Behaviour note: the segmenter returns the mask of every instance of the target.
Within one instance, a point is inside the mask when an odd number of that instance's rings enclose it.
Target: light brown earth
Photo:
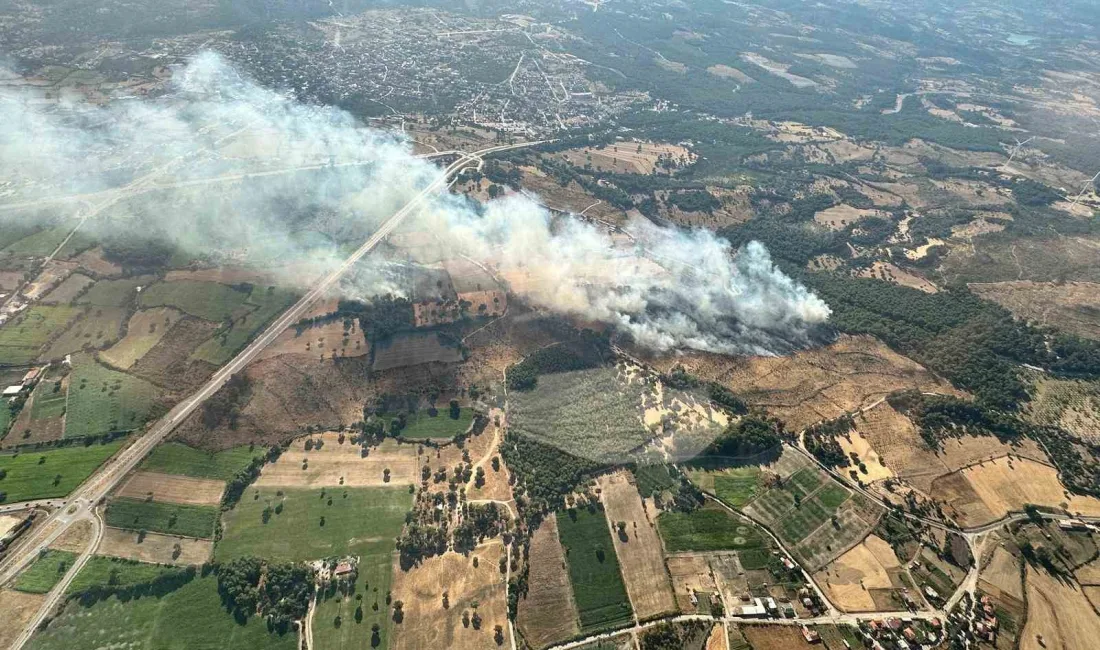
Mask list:
[[[579,634],[579,624],[563,548],[560,543],[555,515],[551,514],[542,523],[532,536],[530,542],[528,588],[526,596],[520,598],[517,616],[517,629],[529,645],[537,649],[571,638]]]
[[[925,392],[958,394],[948,383],[935,377],[917,363],[894,352],[872,337],[842,336],[836,343],[822,348],[800,352],[784,357],[735,358],[698,352],[650,360],[663,373],[678,364],[703,379],[716,381],[726,386],[751,405],[761,407],[785,421],[789,429],[798,430],[824,419],[831,419],[870,404],[893,391],[912,388]]]
[[[507,631],[507,608],[505,576],[499,571],[499,562],[504,552],[504,545],[496,541],[478,547],[468,557],[455,553],[432,557],[407,572],[401,570],[396,559],[394,565],[393,598],[404,602],[404,621],[392,627],[391,649],[409,650],[453,648],[459,650],[497,650],[498,646],[494,639],[494,629],[498,624]],[[480,629],[463,625],[462,619],[464,611],[472,617],[475,611],[481,617]],[[444,608],[441,601],[445,591],[448,595],[449,607]],[[479,567],[472,567],[476,557]]]
[[[857,273],[855,277],[879,279],[903,286],[917,289],[926,293],[938,293],[938,288],[935,284],[916,274],[900,268],[890,263],[880,261],[876,261],[870,267],[862,269]]]
[[[1100,586],[1090,586],[1092,585],[1083,587],[1086,596],[1096,610],[1100,612]]]
[[[1026,407],[1032,421],[1039,424],[1060,426],[1082,440],[1100,444],[1100,381],[1063,380],[1042,376],[1034,383],[1034,391],[1031,402]]]
[[[1024,596],[1024,592],[1019,560],[1014,555],[998,545],[988,563],[981,571],[979,582],[979,588],[998,598],[1010,598],[1022,604]]]
[[[1097,559],[1077,569],[1076,576],[1079,582],[1084,585],[1100,585],[1100,559]]]
[[[1100,339],[1100,284],[1087,282],[1067,282],[1063,283],[1018,281],[992,283],[973,283],[969,285],[970,289],[982,297],[998,303],[1020,318],[1046,326],[1050,326],[1085,337]]]
[[[305,329],[300,336],[294,328],[287,329],[267,348],[259,355],[258,359],[268,359],[287,354],[318,355],[323,353],[329,356],[335,351],[342,357],[356,357],[368,354],[369,347],[356,322],[349,331],[345,332],[343,321],[339,320],[333,322]]]
[[[850,457],[852,453],[856,454],[867,470],[866,474],[858,470],[861,482],[870,483],[895,476],[894,472],[884,465],[878,454],[867,439],[857,430],[846,436],[840,436],[836,438],[845,455]]]
[[[743,635],[750,644],[753,650],[814,650],[821,646],[811,645],[806,642],[797,626],[789,626],[745,625],[740,628]]]
[[[480,443],[482,439],[489,439],[484,452],[477,458],[471,452],[471,458],[474,466],[471,470],[476,473],[478,466],[484,470],[484,484],[480,487],[475,486],[475,477],[471,475],[471,480],[467,486],[467,495],[470,500],[491,500],[509,502],[514,498],[512,487],[509,483],[509,472],[499,453],[499,447],[504,435],[503,430],[494,423],[498,417],[503,423],[503,415],[501,411],[494,409],[489,412],[489,423],[483,433],[471,442]],[[493,470],[492,458],[497,458],[499,469]],[[475,444],[479,448],[483,445]]]
[[[842,610],[846,612],[875,611],[876,605],[869,590],[874,589],[891,589],[895,586],[891,580],[890,571],[900,570],[900,564],[890,545],[875,535],[870,535],[865,540],[842,555],[816,574],[814,579],[829,595],[830,599]]]
[[[703,554],[689,554],[668,555],[666,562],[672,581],[676,602],[681,612],[688,613],[698,613],[697,607],[692,604],[692,596],[694,592],[718,593],[718,588],[711,573],[707,556]]]
[[[119,489],[117,495],[141,500],[151,497],[154,501],[198,505],[216,505],[220,503],[225,487],[225,481],[142,471],[134,473]]]
[[[417,445],[401,444],[392,439],[386,439],[379,446],[370,448],[367,456],[362,458],[362,446],[352,443],[347,436],[343,444],[339,443],[339,434],[334,431],[296,439],[277,462],[265,465],[255,485],[262,487],[327,487],[331,486],[360,487],[410,485],[420,483],[420,463],[417,457]],[[320,449],[305,451],[305,442],[310,439],[325,441]],[[384,480],[384,469],[390,469],[390,478],[388,482]],[[304,461],[308,461],[308,469],[302,470]]]
[[[841,230],[865,218],[885,216],[882,211],[870,209],[860,209],[844,204],[840,204],[814,214],[814,222],[827,227],[831,230]]]
[[[9,589],[0,589],[0,619],[3,623],[0,627],[0,647],[7,647],[11,645],[39,610],[46,599],[47,594],[32,594],[20,592]]]
[[[1011,511],[1020,511],[1028,503],[1056,507],[1066,504],[1070,512],[1090,516],[1100,516],[1100,499],[1075,495],[1068,495],[1058,479],[1057,470],[1047,465],[1024,459],[1011,460],[1003,458],[966,468],[962,473],[995,518],[999,518]]]
[[[1020,636],[1020,650],[1082,650],[1095,647],[1095,641],[1100,638],[1100,617],[1090,603],[1081,587],[1074,582],[1062,582],[1041,570],[1028,566],[1026,576],[1026,583],[1028,610],[1027,621]]]
[[[182,314],[173,308],[161,307],[137,311],[131,316],[124,337],[112,347],[100,353],[99,358],[105,362],[120,369],[128,370],[158,343],[162,340],[171,328],[171,326]]]
[[[686,166],[694,161],[695,157],[689,150],[682,146],[663,143],[622,141],[610,144],[601,149],[595,148],[573,149],[562,152],[561,157],[574,166],[583,167],[590,162],[593,168],[616,172],[648,175],[654,172],[659,157],[671,158],[676,167]]]
[[[713,626],[707,639],[705,646],[705,650],[729,650],[729,639],[725,627],[719,623]]]
[[[47,418],[32,419],[33,407],[34,402],[39,396],[51,391],[55,377],[40,382],[12,425],[4,442],[11,447],[17,444],[24,445],[57,440],[63,438],[65,425],[65,415]],[[62,380],[62,391],[67,391],[70,377],[66,375]],[[29,430],[31,434],[23,436]]]
[[[94,532],[92,522],[84,520],[80,520],[72,525],[56,540],[50,544],[49,548],[79,554],[84,552],[87,548],[92,539]]]
[[[103,256],[103,252],[102,248],[95,248],[84,252],[72,259],[83,269],[100,278],[110,277],[120,275],[123,271],[122,267],[115,264],[107,260]]]
[[[23,516],[9,515],[0,515],[0,538],[2,538],[15,527],[21,523],[24,518]]]
[[[59,284],[76,268],[76,264],[55,259],[45,264],[35,279],[27,284],[23,292],[24,296],[30,301],[35,301],[41,298],[53,288]]]
[[[108,527],[104,531],[104,535],[96,551],[97,555],[152,563],[181,565],[200,565],[212,559],[214,541],[172,536],[155,533],[147,533],[143,541],[138,544],[136,532]],[[173,558],[175,544],[180,544],[180,556]]]
[[[651,517],[657,515],[647,511],[633,481],[633,475],[624,470],[600,477],[598,482],[608,522],[614,527],[620,521],[626,523],[625,534],[620,534],[617,529],[612,533],[613,541],[630,601],[638,618],[645,619],[677,610],[670,578],[664,567],[662,543]]]
[[[726,78],[731,78],[741,83],[750,83],[754,81],[752,78],[735,68],[721,64],[707,67],[707,72],[719,77]]]

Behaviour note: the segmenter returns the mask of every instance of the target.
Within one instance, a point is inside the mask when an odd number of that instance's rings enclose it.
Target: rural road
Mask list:
[[[89,515],[100,501],[161,442],[182,422],[227,383],[232,376],[243,369],[288,328],[294,325],[316,301],[327,295],[347,272],[391,233],[411,214],[420,208],[429,197],[448,187],[462,169],[483,163],[482,156],[502,151],[542,144],[546,140],[492,147],[469,153],[460,153],[458,159],[443,169],[433,181],[381,224],[370,238],[273,322],[241,352],[212,376],[199,390],[179,403],[145,433],[107,462],[61,503],[61,507],[20,540],[19,544],[0,564],[0,585],[5,585],[33,563],[39,552],[59,537],[73,522]],[[11,649],[19,650],[58,600],[48,600]],[[83,563],[77,562],[61,582],[70,583]]]

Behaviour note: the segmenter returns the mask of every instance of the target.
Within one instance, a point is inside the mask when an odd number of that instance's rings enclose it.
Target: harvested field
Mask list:
[[[313,488],[345,486],[350,487],[402,486],[418,484],[420,479],[420,462],[415,445],[401,444],[391,439],[384,440],[379,446],[370,448],[366,458],[362,454],[362,447],[347,440],[342,445],[339,441],[340,434],[331,432],[295,440],[277,462],[264,465],[256,487],[309,487]],[[321,447],[305,451],[306,440],[323,441]],[[391,470],[388,484],[384,479],[385,469]]]
[[[860,209],[844,204],[840,204],[814,214],[814,221],[834,231],[843,230],[848,226],[866,218],[887,216],[883,211],[868,209]]]
[[[62,359],[67,355],[84,350],[98,350],[113,344],[119,340],[126,315],[125,311],[119,308],[107,308],[93,307],[80,316],[71,326],[53,341],[41,358],[45,360]]]
[[[30,594],[5,588],[0,590],[0,616],[4,622],[0,627],[0,646],[7,647],[12,644],[39,610],[46,600],[46,594]]]
[[[1100,586],[1085,586],[1083,589],[1086,596],[1096,610],[1100,612]]]
[[[87,548],[93,537],[94,529],[91,521],[84,520],[76,522],[72,525],[57,539],[49,545],[50,549],[79,554],[84,552]]]
[[[696,352],[652,360],[661,372],[667,372],[680,363],[689,372],[703,379],[716,381],[724,385],[751,405],[761,407],[785,421],[789,429],[798,430],[824,419],[831,419],[865,406],[896,390],[910,389],[947,394],[958,394],[949,384],[936,378],[917,363],[895,353],[875,338],[843,336],[835,344],[819,349],[799,352],[787,357],[734,358]]]
[[[44,304],[67,304],[74,300],[88,285],[93,284],[95,280],[83,274],[75,273],[67,278],[59,285],[47,294],[41,301]]]
[[[648,511],[633,482],[633,477],[627,470],[600,477],[599,485],[608,521],[614,526],[623,521],[626,527],[624,532],[615,531],[612,536],[629,597],[637,617],[643,619],[674,611],[676,606],[669,577],[665,569],[661,541],[652,519],[656,514]]]
[[[1026,572],[1026,585],[1028,612],[1026,624],[1020,636],[1020,650],[1050,650],[1054,649],[1075,650],[1095,647],[1095,640],[1100,638],[1100,617],[1093,608],[1081,587],[1075,582],[1063,582],[1043,571],[1028,566]]]
[[[994,551],[987,565],[982,569],[979,580],[979,587],[983,590],[1000,599],[1012,599],[1022,606],[1024,597],[1024,591],[1019,559],[999,545]]]
[[[139,499],[151,498],[156,501],[197,505],[219,505],[226,484],[221,480],[197,478],[143,471],[139,471],[133,474],[117,491],[117,496]]]
[[[711,572],[709,563],[705,554],[678,554],[669,556],[666,560],[667,567],[672,580],[676,602],[681,612],[688,613],[697,613],[697,607],[692,604],[692,596],[696,593],[717,593],[718,589]]]
[[[961,472],[994,516],[998,519],[1011,511],[1021,511],[1027,503],[1056,507],[1066,507],[1070,512],[1090,516],[1100,516],[1100,499],[1075,495],[1068,495],[1058,479],[1057,470],[1047,465],[1024,459],[1011,460],[1003,458],[966,468]]]
[[[820,646],[812,645],[806,642],[797,626],[744,625],[739,629],[754,650],[815,650]]]
[[[1008,281],[993,283],[975,283],[968,285],[976,294],[1000,304],[1021,319],[1045,326],[1049,326],[1084,337],[1100,339],[1100,284],[1087,282],[1068,282],[1062,283],[1022,281]]]
[[[1037,424],[1060,426],[1080,439],[1084,441],[1100,444],[1100,381],[1079,381],[1055,379],[1043,376],[1035,384],[1035,393],[1027,408],[1031,420]]]
[[[171,308],[164,307],[137,311],[130,319],[124,337],[112,347],[100,353],[99,358],[112,366],[127,371],[163,339],[177,319],[181,318],[181,312]]]
[[[829,594],[829,599],[845,612],[862,612],[875,611],[877,607],[870,590],[876,589],[891,590],[902,586],[895,576],[902,569],[890,545],[875,535],[870,536],[815,574],[815,581]]]
[[[17,442],[23,445],[61,439],[65,431],[65,417],[69,377],[62,378],[59,386],[57,380],[51,377],[40,381],[12,427],[12,431],[21,433],[18,438],[12,437],[8,442]]]
[[[188,565],[200,565],[212,559],[214,544],[213,540],[174,536],[148,532],[140,543],[136,531],[107,527],[104,531],[103,537],[96,551],[97,555],[159,564]],[[181,551],[177,554],[174,547],[178,544]]]
[[[378,371],[430,363],[455,363],[462,360],[461,351],[456,347],[444,344],[436,332],[399,334],[386,341],[376,343],[373,350],[373,370]]]
[[[400,624],[393,627],[390,648],[394,650],[418,650],[426,648],[452,648],[458,650],[486,649],[493,650],[499,647],[493,637],[496,625],[507,630],[506,577],[499,571],[499,562],[505,550],[503,544],[494,541],[480,546],[467,556],[455,553],[432,557],[407,572],[401,571],[396,559],[394,565],[393,598],[404,602],[404,617]],[[475,613],[482,619],[477,627],[463,624],[463,616],[473,617]],[[441,606],[444,592],[448,598],[448,607]]]
[[[556,515],[550,514],[532,535],[530,545],[528,587],[526,595],[519,600],[517,619],[518,630],[531,647],[539,649],[578,635],[580,630],[573,598],[564,551],[559,540]]]

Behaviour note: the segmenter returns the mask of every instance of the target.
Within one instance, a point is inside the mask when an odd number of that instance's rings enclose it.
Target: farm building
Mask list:
[[[14,385],[6,387],[1,395],[6,398],[9,398],[17,396],[22,393],[25,388],[21,383],[20,385]]]

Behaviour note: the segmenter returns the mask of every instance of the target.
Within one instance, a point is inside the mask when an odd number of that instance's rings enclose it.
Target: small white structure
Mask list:
[[[14,385],[6,387],[1,395],[4,397],[13,397],[19,395],[25,388],[21,385]]]

